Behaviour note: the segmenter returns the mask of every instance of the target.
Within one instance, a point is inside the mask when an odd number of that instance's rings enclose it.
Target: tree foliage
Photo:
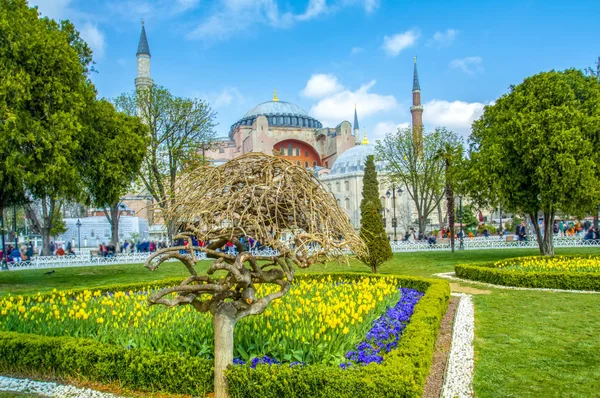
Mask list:
[[[379,189],[379,184],[377,178],[377,173],[374,160],[374,156],[371,155],[366,158],[362,194],[363,198],[360,205],[361,211],[361,223],[360,236],[367,248],[368,252],[358,257],[376,273],[379,265],[392,258],[392,252],[389,241],[387,237],[380,213],[382,209],[382,205],[378,195]]]
[[[30,201],[40,201],[42,212],[28,211],[34,229],[43,235],[44,253],[48,253],[49,235],[58,217],[63,200],[80,198],[81,182],[75,160],[81,148],[82,118],[87,106],[95,100],[95,89],[87,77],[92,60],[91,51],[69,21],[58,23],[47,18],[39,18],[37,9],[29,8],[24,0],[0,0],[0,67],[2,71],[0,89],[0,114],[3,149],[0,155],[0,179],[6,180],[1,183],[15,190],[7,196],[23,192]]]
[[[538,74],[525,79],[521,84],[514,86],[493,105],[486,107],[483,116],[473,124],[467,173],[469,193],[480,205],[498,204],[514,213],[523,213],[530,217],[536,233],[541,254],[553,255],[552,228],[557,210],[573,214],[582,214],[595,208],[600,190],[597,161],[598,157],[593,145],[598,142],[600,131],[600,85],[594,77],[587,77],[580,71],[568,70],[563,72],[551,71]],[[541,213],[544,219],[544,237],[538,225],[538,217]]]
[[[455,214],[455,191],[460,182],[460,175],[463,152],[464,151],[462,138],[456,136],[444,142],[438,153],[438,157],[444,161],[445,186],[446,210],[447,215],[449,236],[450,237],[451,251],[455,251]]]
[[[144,187],[157,203],[165,215],[176,201],[176,192],[175,188],[178,177],[185,166],[204,162],[203,151],[212,146],[215,142],[214,121],[215,114],[211,109],[208,103],[202,100],[177,97],[172,95],[167,88],[159,86],[153,86],[149,88],[143,88],[131,93],[123,94],[116,99],[115,103],[118,109],[131,116],[138,115],[143,122],[148,126],[149,134],[149,144],[138,176],[142,182]],[[167,221],[168,234],[172,236],[175,231],[174,223]]]
[[[86,191],[89,196],[91,202],[94,206],[105,210],[107,218],[111,225],[111,242],[118,247],[119,206],[121,197],[131,188],[131,183],[139,172],[143,158],[146,154],[147,140],[147,127],[136,117],[117,112],[112,104],[104,99],[94,103],[87,115],[88,116],[86,131],[82,145],[87,149],[81,153],[78,162],[84,182]]]
[[[445,145],[455,145],[458,140],[457,135],[443,127],[436,129],[432,132],[424,132],[420,145],[414,141],[412,128],[399,129],[394,133],[388,133],[383,140],[377,143],[376,151],[378,159],[384,161],[386,165],[385,171],[389,178],[405,186],[408,193],[415,205],[418,215],[419,232],[425,233],[427,219],[444,197],[445,185],[445,165],[443,157],[439,155],[444,152]]]

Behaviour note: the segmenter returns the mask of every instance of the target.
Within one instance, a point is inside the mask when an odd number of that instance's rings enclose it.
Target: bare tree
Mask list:
[[[165,216],[182,230],[175,239],[184,239],[189,244],[163,249],[146,260],[146,267],[154,271],[163,261],[174,258],[180,260],[192,274],[179,285],[162,290],[148,298],[150,304],[163,304],[168,306],[191,305],[199,312],[209,312],[213,315],[215,351],[214,382],[216,398],[228,397],[227,382],[224,372],[233,361],[233,333],[236,322],[243,317],[262,313],[271,301],[281,298],[289,291],[296,267],[306,268],[315,263],[323,263],[333,257],[343,257],[346,249],[350,249],[357,255],[365,255],[366,249],[356,234],[343,210],[338,207],[334,198],[311,173],[279,157],[250,153],[218,167],[198,165],[181,177],[176,199]],[[276,250],[278,254],[267,256],[255,255],[245,249],[242,240],[248,237]],[[208,270],[206,276],[198,275],[194,267],[197,261],[196,252],[202,252],[215,260]],[[258,289],[261,284],[278,285],[278,290],[258,298]],[[229,241],[237,248],[237,254],[217,251]],[[193,238],[209,244],[193,247]],[[280,238],[291,235],[293,246]],[[218,271],[225,271],[227,275],[219,277],[213,275]]]
[[[166,88],[159,86],[153,86],[149,88],[142,88],[128,94],[123,94],[115,100],[115,104],[119,110],[129,115],[137,115],[148,126],[150,137],[147,152],[138,175],[144,187],[158,205],[162,214],[169,212],[171,207],[176,203],[176,183],[184,165],[205,162],[204,151],[210,149],[215,143],[214,120],[215,114],[211,109],[208,103],[202,100],[175,97]],[[170,238],[175,232],[175,225],[167,223],[167,228]]]

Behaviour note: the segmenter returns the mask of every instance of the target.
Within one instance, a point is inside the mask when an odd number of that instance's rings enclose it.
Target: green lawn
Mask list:
[[[584,397],[599,396],[600,362],[600,295],[519,291],[486,288],[491,294],[475,294],[476,326],[475,352],[476,358],[474,387],[477,397]],[[156,272],[150,272],[141,265],[113,265],[98,267],[58,268],[53,275],[43,275],[50,270],[35,270],[8,272],[0,272],[0,294],[25,294],[51,290],[78,287],[91,287],[124,282],[159,280],[167,277],[186,276],[185,268],[180,263],[165,263]],[[430,276],[436,273],[452,271],[454,264],[481,261],[492,261],[512,257],[538,254],[534,249],[500,249],[496,250],[464,251],[455,253],[439,252],[402,253],[381,267],[380,272],[426,276]],[[337,271],[366,272],[369,268],[352,260],[349,265],[333,263],[313,267],[305,272],[333,272]],[[600,255],[600,248],[582,248],[578,249],[557,249],[557,254]],[[198,266],[202,272],[208,267],[209,262],[204,262]],[[481,285],[471,285],[482,289]]]

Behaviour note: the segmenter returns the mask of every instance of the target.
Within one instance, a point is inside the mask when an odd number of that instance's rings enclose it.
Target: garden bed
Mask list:
[[[249,361],[269,355],[282,365],[234,366],[227,372],[232,397],[269,396],[371,396],[378,391],[377,396],[420,396],[427,373],[440,320],[448,304],[449,290],[446,282],[406,277],[383,277],[360,274],[299,276],[294,284],[299,294],[290,294],[267,309],[263,315],[249,318],[236,327],[236,356]],[[79,291],[62,294],[57,292],[23,298],[19,307],[18,298],[12,298],[17,313],[27,317],[27,322],[5,319],[0,327],[15,330],[25,326],[28,333],[0,332],[0,372],[11,373],[51,375],[117,383],[129,388],[150,391],[166,391],[202,395],[212,390],[212,327],[208,316],[188,311],[187,307],[172,309],[144,306],[148,285],[128,285],[125,290],[115,286],[95,292]],[[410,297],[409,288],[420,292],[411,309],[410,323],[404,322],[400,338],[386,350],[374,354],[381,356],[380,364],[363,365],[345,355],[367,336],[376,319],[404,297]],[[172,342],[177,332],[173,327],[179,321],[191,332],[173,346]],[[70,336],[59,336],[69,329]],[[173,284],[171,280],[155,286]],[[297,366],[289,366],[293,362],[303,362]],[[400,295],[399,286],[406,288]],[[54,336],[41,336],[41,332]]]
[[[593,256],[586,257],[576,256],[533,257],[523,257],[490,263],[482,263],[455,265],[455,273],[458,278],[505,286],[552,289],[593,291],[600,291],[600,258]]]

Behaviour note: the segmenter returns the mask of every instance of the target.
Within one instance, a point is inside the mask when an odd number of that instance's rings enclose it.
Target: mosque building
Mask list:
[[[375,154],[375,146],[369,142],[365,134],[361,141],[357,109],[354,110],[354,124],[344,120],[334,127],[324,127],[320,121],[311,116],[298,105],[280,100],[275,90],[272,100],[256,105],[231,126],[227,137],[218,141],[216,148],[206,152],[206,156],[218,164],[251,152],[259,152],[281,156],[300,166],[313,170],[335,197],[339,206],[346,211],[354,228],[360,228],[360,203],[362,199],[362,182],[366,157]],[[412,202],[404,189],[394,186],[395,193],[389,195],[392,188],[383,184],[380,177],[380,195],[384,210],[383,216],[387,233],[394,240],[393,217],[396,209],[397,238],[415,223],[416,213],[413,209]],[[143,24],[136,56],[137,60],[137,76],[135,80],[136,88],[152,87],[153,81],[150,74],[150,64],[151,56],[145,29]],[[413,104],[411,108],[413,131],[415,138],[420,140],[422,136],[422,118],[423,108],[421,104],[420,87],[415,56],[412,94]],[[127,204],[136,211],[139,195]],[[149,198],[145,197],[146,202],[140,204],[140,208],[147,207]],[[378,162],[377,167],[378,171],[382,171],[383,165]],[[442,223],[432,220],[432,227]],[[439,216],[434,213],[431,217],[437,220]]]

